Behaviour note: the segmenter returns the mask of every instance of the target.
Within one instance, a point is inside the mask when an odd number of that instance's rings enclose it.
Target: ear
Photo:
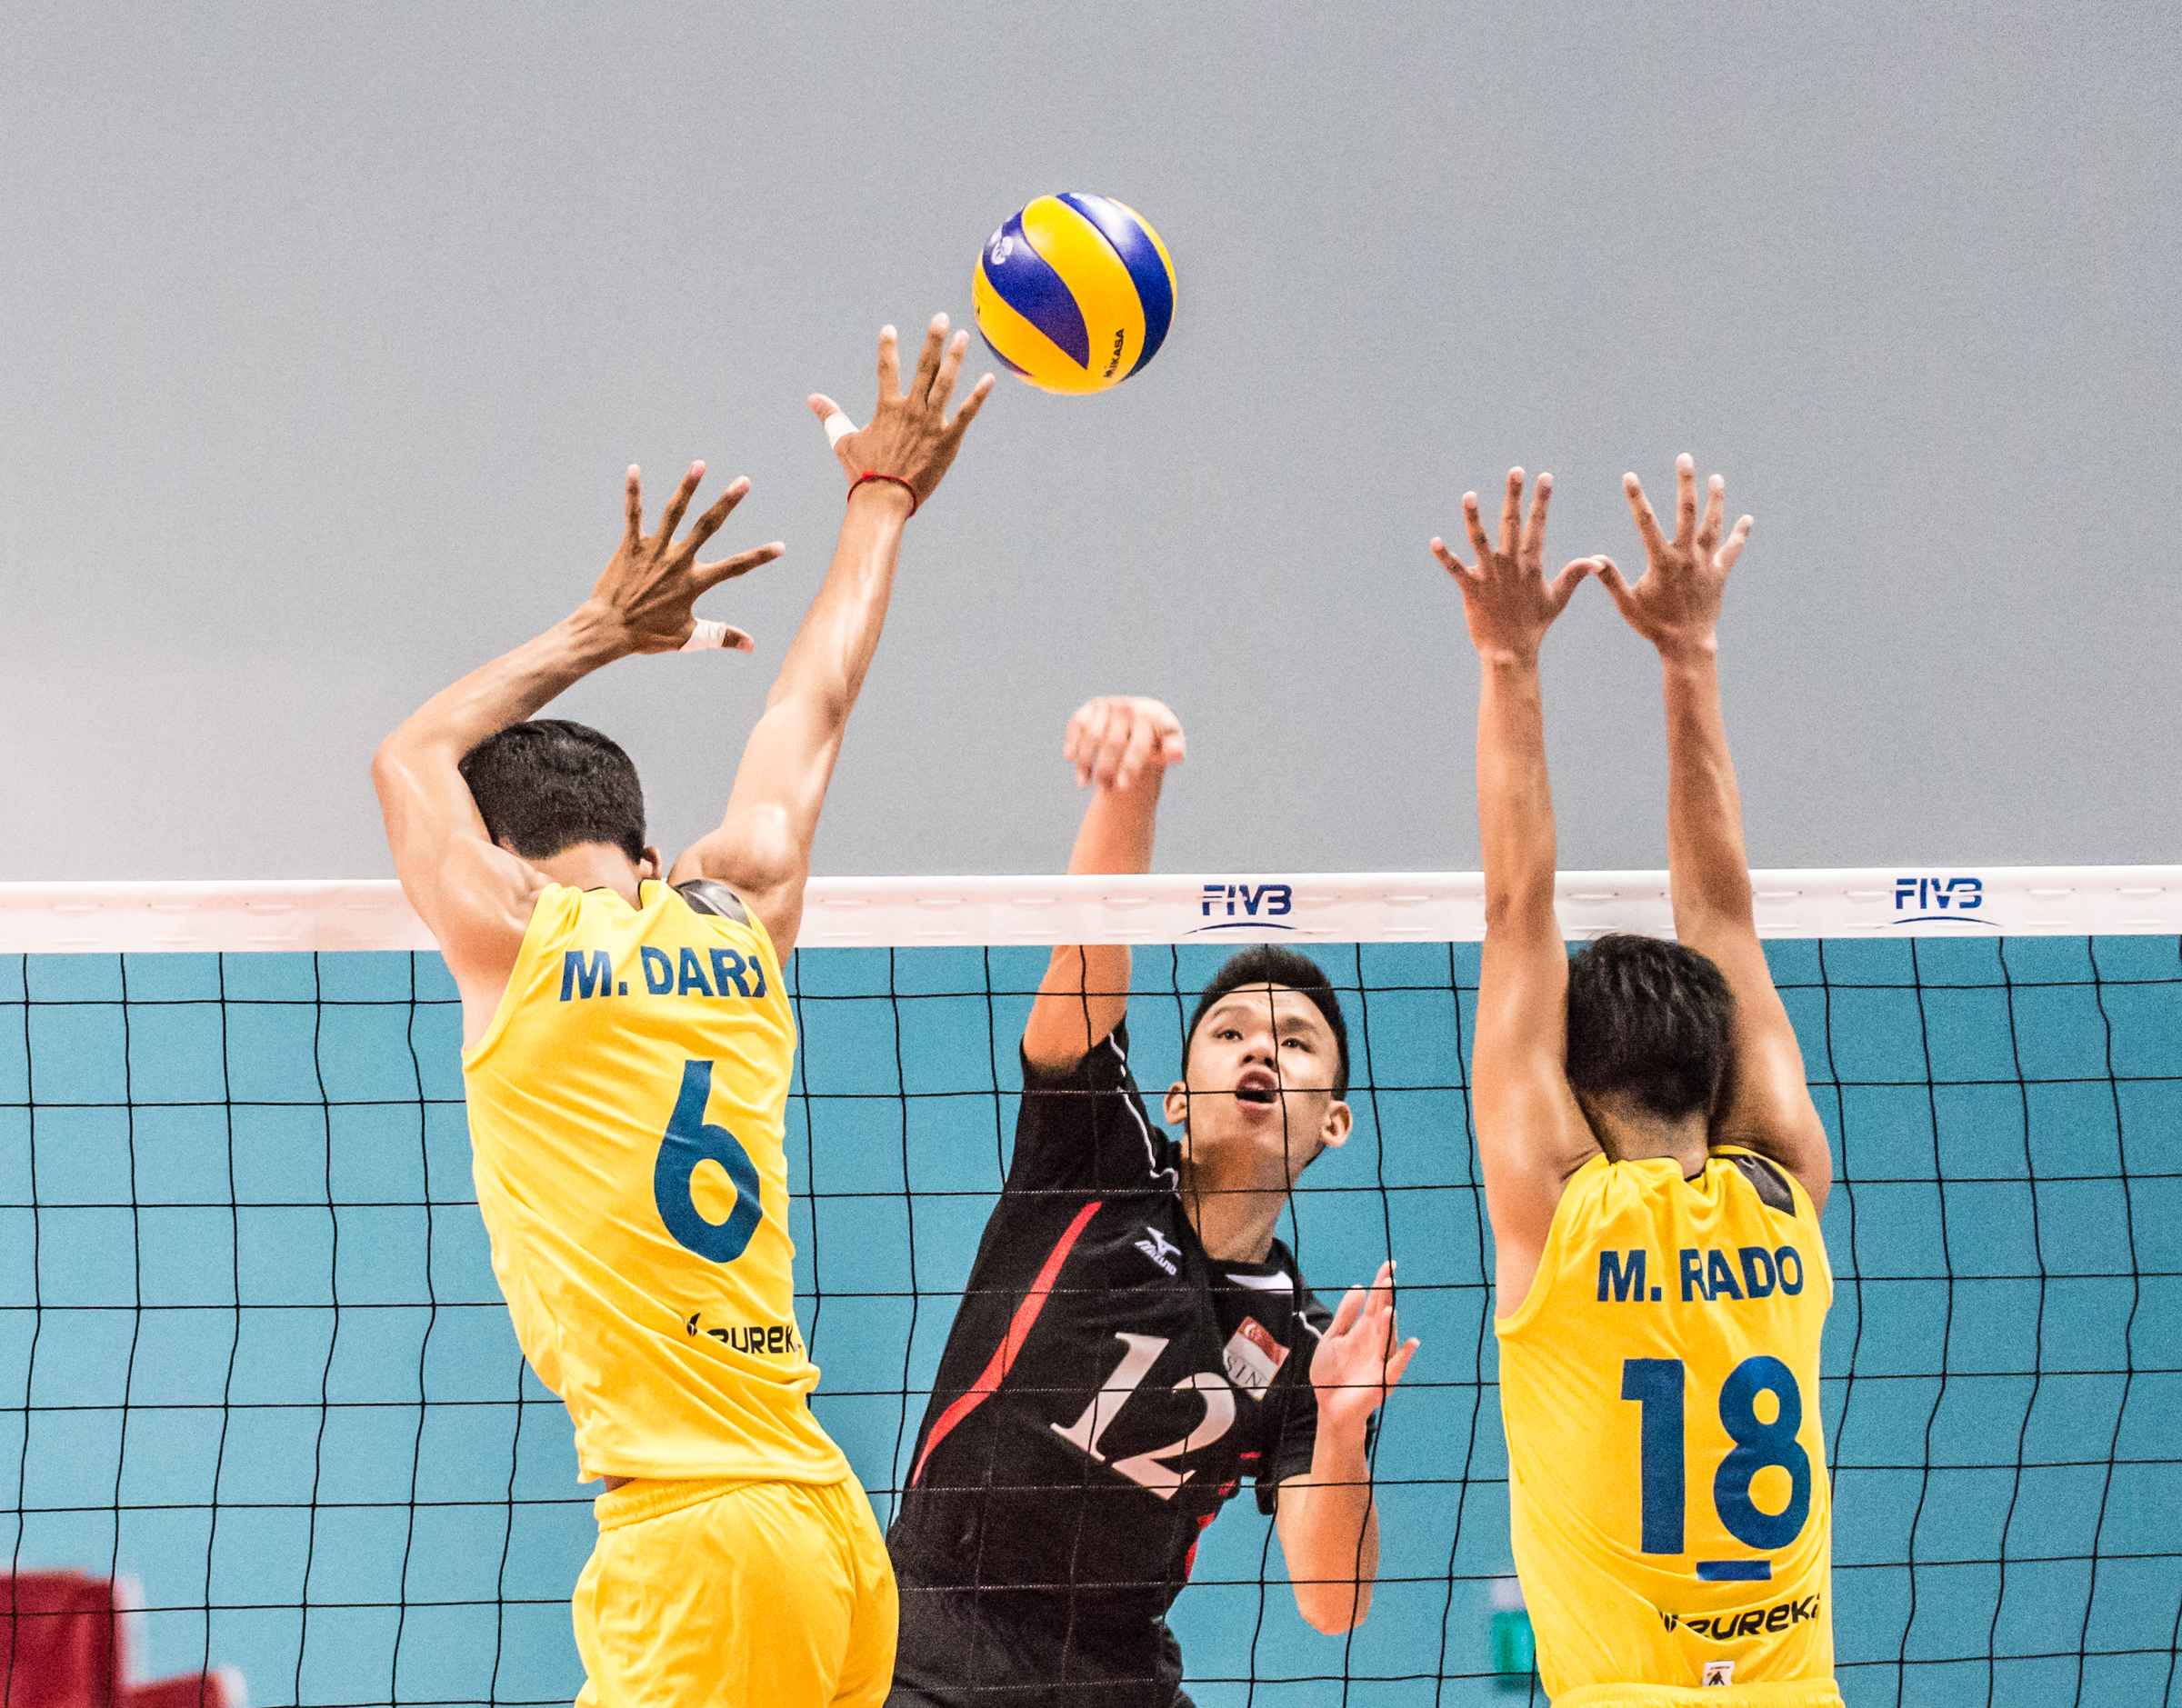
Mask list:
[[[1171,1084],[1165,1094],[1162,1105],[1163,1117],[1169,1126],[1180,1128],[1187,1132],[1189,1096],[1186,1084],[1179,1079]]]
[[[1346,1102],[1335,1102],[1330,1104],[1319,1135],[1323,1148],[1336,1149],[1345,1144],[1353,1128],[1353,1111]]]
[[[644,849],[644,858],[636,864],[636,874],[641,880],[661,881],[665,878],[666,868],[660,851],[656,845],[646,844]]]

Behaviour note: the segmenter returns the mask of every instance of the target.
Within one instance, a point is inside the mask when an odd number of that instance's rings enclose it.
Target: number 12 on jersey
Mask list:
[[[1809,1511],[1812,1469],[1808,1454],[1797,1439],[1804,1409],[1799,1387],[1790,1368],[1776,1358],[1759,1354],[1739,1363],[1723,1383],[1718,1401],[1718,1418],[1736,1446],[1725,1456],[1713,1479],[1714,1505],[1724,1530],[1750,1547],[1770,1552],[1786,1546],[1800,1535]],[[1640,1404],[1641,1549],[1645,1553],[1679,1554],[1686,1551],[1685,1365],[1681,1359],[1629,1358],[1624,1360],[1621,1398]],[[1751,1500],[1751,1483],[1760,1471],[1776,1467],[1787,1473],[1792,1488],[1787,1506],[1777,1513],[1767,1513]],[[1758,1419],[1755,1402],[1761,1391],[1774,1394],[1777,1409],[1770,1423]]]

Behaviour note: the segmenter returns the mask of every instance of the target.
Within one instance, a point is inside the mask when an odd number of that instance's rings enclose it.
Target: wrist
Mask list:
[[[852,509],[862,507],[868,511],[878,505],[877,514],[894,515],[904,522],[916,512],[919,504],[914,489],[903,477],[866,471],[852,482],[847,502]]]
[[[1319,1403],[1316,1436],[1314,1455],[1315,1463],[1323,1458],[1342,1466],[1364,1463],[1367,1457],[1367,1422],[1375,1407],[1367,1406],[1358,1409],[1333,1404],[1322,1396]]]
[[[635,638],[616,611],[605,601],[594,598],[586,600],[558,627],[586,669],[594,669],[636,652]]]
[[[1660,639],[1656,644],[1664,668],[1668,671],[1709,669],[1717,662],[1717,632],[1707,631],[1701,635],[1691,637],[1678,636]]]

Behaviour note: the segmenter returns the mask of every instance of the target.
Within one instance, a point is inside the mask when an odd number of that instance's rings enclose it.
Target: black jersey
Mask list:
[[[1205,1252],[1177,1195],[1177,1144],[1148,1119],[1127,1063],[1126,1027],[1119,1027],[1071,1069],[1046,1074],[1027,1064],[1013,1159],[946,1345],[890,1543],[903,1587],[897,1700],[1016,1705],[1054,1701],[1169,1703],[1180,1682],[1178,1654],[1162,1616],[1188,1577],[1198,1536],[1246,1477],[1255,1480],[1261,1510],[1271,1513],[1278,1483],[1309,1470],[1316,1434],[1310,1355],[1330,1318],[1278,1240],[1260,1264],[1217,1261]]]

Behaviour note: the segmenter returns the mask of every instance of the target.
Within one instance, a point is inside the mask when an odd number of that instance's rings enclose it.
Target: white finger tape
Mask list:
[[[696,618],[694,632],[685,642],[680,650],[686,652],[728,647],[729,625],[722,622]]]
[[[837,446],[842,439],[856,431],[856,425],[845,413],[837,411],[826,418],[823,425],[828,436],[830,445]]]

